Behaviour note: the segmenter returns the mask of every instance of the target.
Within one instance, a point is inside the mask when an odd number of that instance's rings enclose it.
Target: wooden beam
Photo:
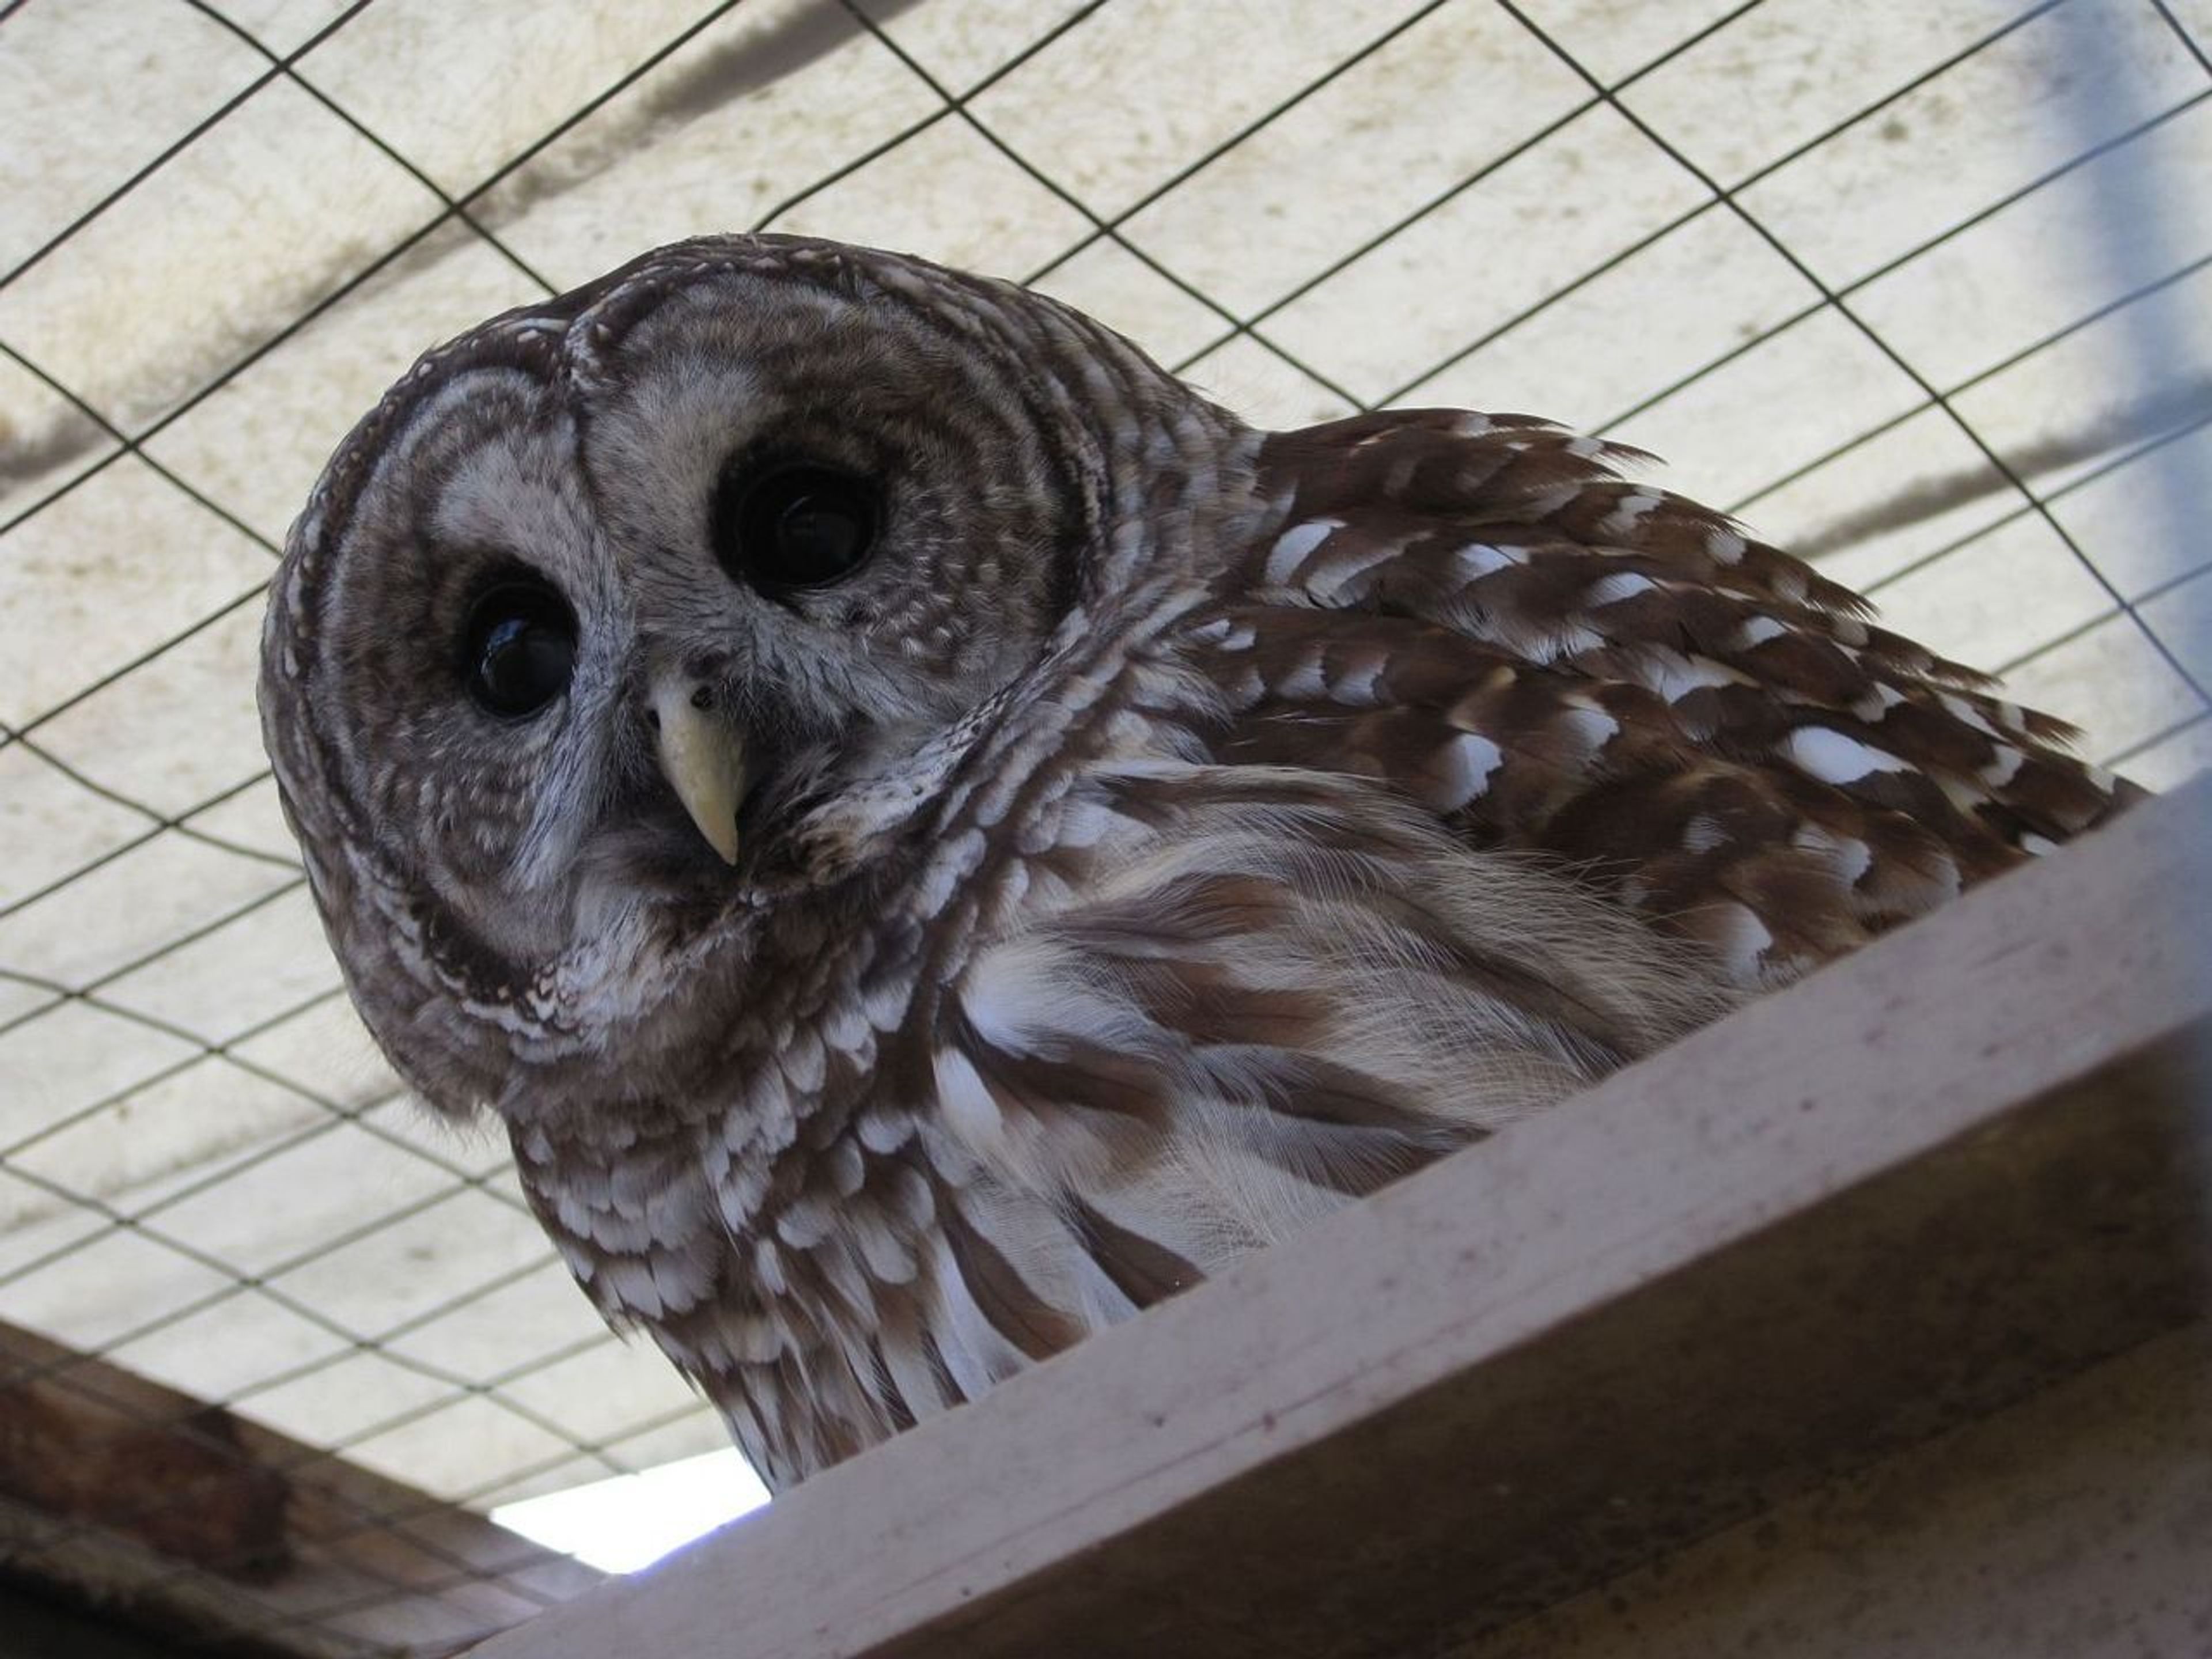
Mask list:
[[[0,1565],[11,1578],[195,1650],[304,1659],[363,1654],[446,1655],[588,1588],[601,1575],[451,1504],[28,1331],[0,1323]]]
[[[1468,1644],[1450,1646],[1447,1659],[1695,1659],[1763,1655],[1783,1659],[2203,1659],[2212,1639],[2212,1326],[2200,1321],[2037,1392],[2022,1401],[1827,1482]]]
[[[2212,784],[2159,801],[1559,1107],[1329,1218],[1305,1235],[815,1480],[636,1579],[608,1585],[488,1644],[484,1659],[598,1659],[609,1653],[787,1659],[1205,1655],[1209,1657],[1433,1654],[1543,1609],[1902,1447],[2000,1409],[2204,1313],[2209,1126],[2202,1061],[2212,1020]]]

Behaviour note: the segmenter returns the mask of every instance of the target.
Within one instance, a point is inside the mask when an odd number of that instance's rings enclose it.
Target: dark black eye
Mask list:
[[[471,696],[484,710],[502,717],[518,718],[535,714],[555,700],[567,687],[573,670],[576,631],[573,613],[557,592],[541,580],[508,580],[486,592],[471,609],[464,644],[463,667]]]
[[[732,575],[768,589],[811,588],[835,583],[864,563],[875,541],[879,517],[878,494],[872,481],[854,474],[820,466],[786,465],[763,472],[740,467],[726,475],[718,486],[711,513],[710,529],[716,557]]]

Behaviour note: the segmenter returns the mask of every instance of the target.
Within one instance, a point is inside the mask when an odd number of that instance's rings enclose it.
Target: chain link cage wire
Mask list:
[[[5,1383],[106,1395],[129,1372],[221,1408],[195,1431],[211,1458],[244,1458],[234,1422],[289,1436],[280,1474],[334,1508],[317,1550],[368,1537],[414,1552],[404,1573],[356,1550],[343,1593],[286,1596],[220,1555],[173,1565],[287,1651],[446,1651],[572,1592],[583,1577],[441,1540],[438,1517],[711,1449],[720,1431],[659,1362],[601,1330],[531,1223],[497,1142],[438,1127],[404,1097],[351,1020],[275,805],[251,705],[261,592],[289,518],[342,432],[421,349],[502,307],[567,289],[651,245],[708,228],[781,228],[893,246],[1030,282],[1092,311],[1243,413],[1282,426],[1399,403],[1532,410],[1654,450],[1671,485],[1725,506],[1881,603],[1892,626],[2006,676],[2019,697],[2080,722],[2094,757],[2161,787],[2212,760],[2212,6],[2204,0],[697,0],[449,7],[424,0],[27,0],[0,19],[0,1318],[25,1330]],[[10,1537],[16,1571],[60,1559],[91,1520]],[[337,1470],[405,1482],[365,1498]]]

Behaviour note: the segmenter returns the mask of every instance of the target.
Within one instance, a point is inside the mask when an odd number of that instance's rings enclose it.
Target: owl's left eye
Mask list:
[[[717,560],[732,574],[771,592],[830,586],[866,563],[876,538],[878,514],[877,490],[868,479],[843,471],[813,465],[786,465],[759,472],[740,468],[724,477],[711,510],[710,529]]]
[[[509,720],[535,714],[566,690],[573,671],[576,630],[573,614],[556,590],[539,580],[509,580],[485,592],[471,610],[466,631],[463,665],[471,698],[486,711]]]

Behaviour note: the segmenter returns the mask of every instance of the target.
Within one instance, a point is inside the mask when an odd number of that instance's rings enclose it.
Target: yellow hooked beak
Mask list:
[[[738,849],[736,813],[744,791],[744,753],[741,738],[700,694],[705,689],[687,677],[664,673],[652,687],[652,707],[656,718],[658,757],[660,768],[701,834],[726,864],[735,864]]]

